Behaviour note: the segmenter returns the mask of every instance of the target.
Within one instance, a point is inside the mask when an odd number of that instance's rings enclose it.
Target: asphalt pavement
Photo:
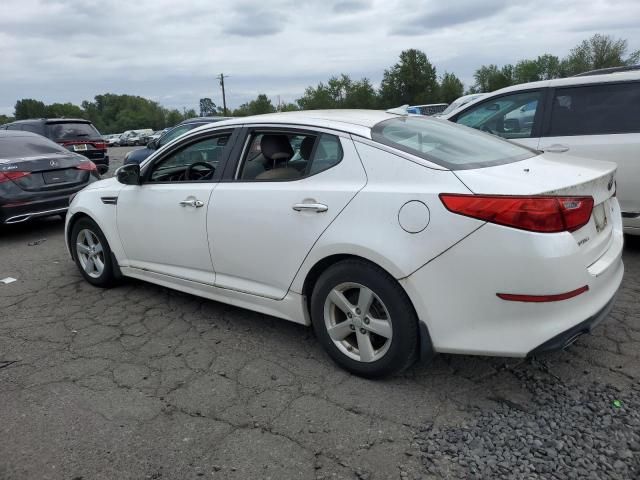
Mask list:
[[[0,228],[0,279],[11,276],[18,281],[0,286],[0,479],[247,479],[251,478],[304,479],[472,478],[502,478],[571,478],[571,449],[553,437],[579,427],[582,435],[597,438],[594,462],[611,464],[598,478],[639,478],[640,458],[633,435],[622,438],[610,433],[612,422],[633,426],[640,403],[640,240],[628,239],[624,254],[626,273],[613,313],[589,336],[581,337],[568,351],[549,354],[534,362],[515,359],[439,355],[428,365],[417,365],[402,375],[377,382],[348,375],[331,362],[307,327],[133,280],[110,290],[95,289],[83,280],[64,247],[62,219],[54,218]],[[483,460],[473,460],[474,438],[488,432],[510,436],[521,423],[522,449],[542,435],[565,446],[539,449],[545,464],[535,462],[539,450],[511,455],[512,445],[482,439],[481,458],[495,458],[491,477],[485,476]],[[111,176],[127,148],[113,148]],[[539,427],[539,418],[553,418],[555,428]],[[584,400],[595,408],[576,411]],[[521,458],[533,458],[526,467]]]

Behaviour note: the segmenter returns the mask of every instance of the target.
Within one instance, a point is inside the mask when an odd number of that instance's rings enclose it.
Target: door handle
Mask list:
[[[547,147],[543,147],[543,151],[548,152],[557,153],[561,153],[565,152],[569,150],[569,147],[565,145],[558,144],[554,144]]]
[[[180,205],[184,207],[188,206],[196,208],[199,208],[204,206],[204,202],[194,199],[190,199],[192,200],[184,200],[179,202]]]
[[[328,211],[328,206],[323,204],[317,203],[301,203],[293,205],[292,209],[299,212],[306,211],[316,212],[319,213]]]

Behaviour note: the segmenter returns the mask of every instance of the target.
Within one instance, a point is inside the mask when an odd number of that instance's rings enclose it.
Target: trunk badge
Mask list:
[[[50,162],[49,162],[51,167],[54,168],[55,168],[59,166],[59,162],[55,160],[50,160]]]

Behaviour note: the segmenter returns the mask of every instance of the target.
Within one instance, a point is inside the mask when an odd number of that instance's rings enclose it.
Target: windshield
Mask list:
[[[77,122],[75,123],[69,122],[63,123],[53,123],[47,124],[47,136],[52,139],[57,141],[62,140],[89,139],[100,139],[101,135],[92,124]]]
[[[178,126],[173,129],[169,131],[163,136],[159,139],[159,146],[163,146],[167,144],[188,131],[204,124],[200,123],[193,123],[189,124],[186,124]]]
[[[472,95],[461,97],[456,100],[447,107],[440,115],[445,115],[452,112],[462,106],[470,102],[475,100],[483,94],[475,94],[477,95]]]
[[[408,116],[389,119],[376,124],[372,129],[372,139],[378,142],[417,156],[452,170],[479,168],[514,162],[535,156],[537,152],[490,135],[468,128],[462,127],[444,120]]]

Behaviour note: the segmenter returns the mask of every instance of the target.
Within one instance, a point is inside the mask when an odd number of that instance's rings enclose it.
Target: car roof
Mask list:
[[[214,125],[199,126],[199,130],[216,127],[249,124],[293,125],[326,128],[342,131],[371,139],[371,128],[379,122],[393,118],[398,118],[398,115],[376,110],[359,110],[337,109],[335,110],[316,110],[284,112],[234,118],[218,122]]]
[[[606,74],[597,74],[562,78],[525,83],[511,86],[500,89],[486,94],[487,97],[509,92],[539,88],[565,86],[583,85],[621,81],[627,81],[640,80],[640,71],[636,70],[630,71],[622,71]]]

